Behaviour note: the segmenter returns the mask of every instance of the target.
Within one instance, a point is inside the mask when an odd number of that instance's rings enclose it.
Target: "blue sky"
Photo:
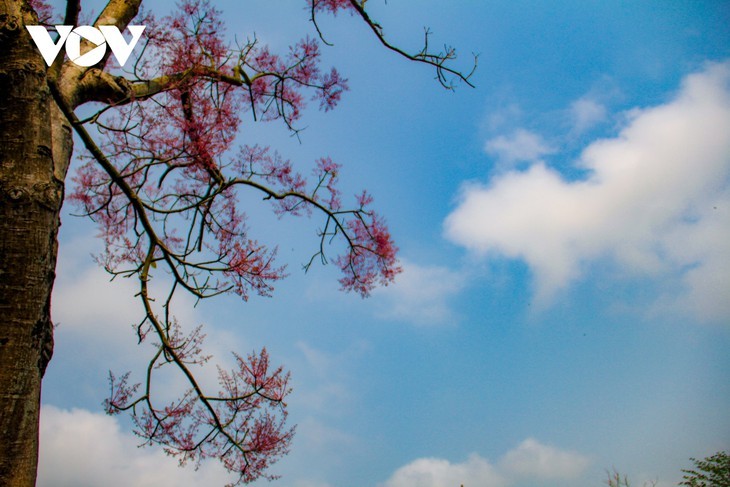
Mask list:
[[[313,248],[318,220],[279,220],[259,207],[250,209],[251,227],[264,240],[276,242],[292,273],[271,299],[253,298],[246,304],[229,296],[194,307],[181,299],[177,316],[190,324],[207,323],[209,349],[225,364],[233,350],[245,353],[266,345],[274,362],[286,364],[294,377],[289,419],[299,425],[291,454],[272,468],[284,477],[271,485],[302,487],[601,486],[607,469],[618,468],[637,484],[657,478],[660,486],[676,485],[690,460],[730,448],[730,300],[730,6],[724,1],[560,2],[508,1],[482,2],[370,1],[367,5],[388,36],[405,48],[419,49],[424,25],[432,28],[434,45],[448,43],[459,48],[461,66],[468,70],[472,51],[480,54],[474,89],[461,85],[454,94],[440,89],[430,70],[385,52],[354,17],[323,18],[321,28],[334,47],[325,49],[325,59],[350,79],[350,90],[337,110],[325,114],[309,110],[300,143],[280,127],[246,124],[240,141],[272,144],[287,157],[307,163],[325,154],[342,163],[345,195],[368,187],[397,240],[405,270],[397,282],[365,300],[338,292],[336,269],[321,266],[305,275],[297,270]],[[40,485],[222,485],[227,477],[215,464],[185,470],[153,448],[139,449],[125,420],[103,416],[107,371],[135,369],[135,358],[144,357],[129,326],[141,315],[131,282],[110,282],[88,255],[100,249],[92,223],[64,215],[53,314],[57,323],[56,352],[44,380]],[[220,2],[231,33],[251,34],[279,49],[313,32],[301,2]]]

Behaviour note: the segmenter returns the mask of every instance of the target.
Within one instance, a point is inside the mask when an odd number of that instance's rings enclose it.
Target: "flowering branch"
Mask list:
[[[396,248],[384,219],[372,209],[373,198],[363,191],[348,209],[337,186],[341,166],[328,157],[317,158],[307,176],[272,148],[255,145],[234,146],[245,112],[256,121],[281,121],[294,135],[306,104],[313,101],[325,112],[335,108],[349,85],[336,69],[321,69],[320,41],[308,37],[291,46],[284,55],[274,53],[255,38],[233,48],[224,43],[220,13],[206,0],[182,0],[176,13],[160,20],[146,15],[145,57],[138,56],[130,73],[122,76],[106,67],[108,57],[89,69],[60,60],[48,70],[48,85],[56,103],[86,149],[69,199],[97,222],[106,248],[97,260],[114,276],[137,277],[144,316],[135,328],[139,341],[154,344],[143,382],[131,383],[129,374],[110,375],[110,394],[104,405],[109,414],[129,411],[145,444],[159,444],[182,464],[214,457],[237,476],[234,485],[272,477],[265,470],[288,451],[295,430],[285,426],[289,376],[281,367],[271,367],[266,349],[244,357],[234,354],[236,366],[230,371],[218,370],[218,392],[211,393],[195,372],[211,358],[203,354],[204,335],[200,326],[186,333],[171,311],[173,297],[180,290],[201,299],[232,292],[247,300],[252,293],[270,297],[277,281],[285,277],[285,267],[276,263],[277,251],[252,238],[239,202],[241,195],[254,193],[270,205],[275,216],[317,216],[323,220],[317,249],[303,268],[308,269],[318,257],[324,264],[330,260],[342,270],[341,289],[367,296],[376,285],[388,285],[400,271]],[[407,58],[434,66],[441,84],[452,87],[447,77],[452,75],[469,84],[469,77],[448,67],[456,52],[429,53],[427,32],[424,50],[412,55],[390,45],[364,9],[364,0],[308,0],[312,13],[345,9],[361,16],[386,47]],[[123,29],[139,12],[142,0],[109,0],[95,24],[111,23]],[[154,393],[162,370],[177,370],[185,386],[181,397],[165,403]],[[161,309],[149,287],[150,279],[164,273],[171,282]],[[104,106],[81,121],[73,110],[92,101]],[[80,1],[67,1],[66,21],[78,20]],[[52,12],[42,0],[32,0],[31,5],[49,18]],[[331,244],[337,240],[344,251],[330,258]],[[88,129],[94,127],[103,141],[98,144]]]

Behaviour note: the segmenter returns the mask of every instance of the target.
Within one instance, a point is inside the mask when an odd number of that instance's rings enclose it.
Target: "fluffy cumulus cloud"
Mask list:
[[[438,458],[424,458],[418,459],[398,469],[381,487],[435,487],[452,486],[509,487],[527,478],[532,485],[551,485],[556,481],[566,480],[575,478],[585,471],[590,463],[587,458],[577,453],[564,451],[554,447],[542,444],[533,439],[527,439],[516,448],[507,452],[495,465],[476,454],[472,454],[463,463],[454,463]]]
[[[402,263],[403,271],[392,285],[376,290],[375,294],[386,302],[385,306],[380,313],[382,317],[406,321],[416,325],[437,325],[454,323],[458,318],[449,303],[450,299],[461,291],[465,284],[465,277],[463,273],[458,273],[443,266],[423,266],[404,260]]]
[[[174,486],[223,485],[232,480],[221,466],[209,461],[196,471],[191,467],[183,469],[178,467],[177,462],[164,454],[160,449],[138,448],[139,439],[129,433],[123,433],[116,418],[79,409],[65,410],[45,405],[41,412],[39,471],[37,485],[41,487],[93,487],[97,486],[118,487],[134,486],[141,487]]]
[[[83,271],[70,276],[61,271],[54,290],[52,307],[54,318],[63,330],[103,340],[111,339],[118,343],[123,343],[125,338],[132,336],[132,325],[139,322],[143,314],[142,308],[135,296],[139,291],[134,282],[128,279],[120,279],[110,282],[109,274],[99,267],[87,263]],[[130,341],[135,343],[133,337]]]
[[[382,487],[434,487],[468,485],[487,487],[506,487],[508,483],[489,462],[474,453],[464,463],[452,463],[446,460],[437,458],[424,458],[416,460],[409,464],[398,469]]]
[[[662,277],[679,276],[685,292],[680,299],[673,299],[696,312],[697,317],[710,320],[725,319],[730,315],[730,304],[725,295],[730,285],[730,71],[730,63],[710,65],[700,72],[686,76],[676,96],[664,105],[624,113],[625,125],[616,137],[594,141],[584,149],[577,163],[587,176],[572,181],[538,161],[523,171],[511,171],[495,177],[488,185],[468,184],[463,187],[458,205],[445,221],[445,232],[448,238],[480,255],[505,257],[524,260],[531,268],[536,280],[537,298],[543,302],[584,274],[593,261],[609,259],[627,272]]]
[[[589,459],[575,452],[561,450],[555,447],[543,444],[532,438],[527,438],[518,447],[506,454],[500,461],[500,465],[504,471],[517,478],[556,479],[569,479],[578,477],[589,465]]]
[[[530,162],[538,160],[544,156],[554,152],[554,148],[549,145],[540,135],[524,129],[519,128],[509,135],[501,135],[487,141],[485,145],[485,151],[489,154],[497,157],[499,161],[506,165],[511,165],[523,162]]]

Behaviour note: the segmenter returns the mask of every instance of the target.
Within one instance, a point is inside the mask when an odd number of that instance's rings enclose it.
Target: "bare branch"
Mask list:
[[[453,48],[446,46],[443,52],[437,53],[428,52],[428,44],[430,32],[427,28],[425,34],[424,46],[422,50],[415,54],[411,54],[392,44],[385,38],[382,27],[371,19],[364,7],[365,2],[360,3],[358,0],[349,0],[352,7],[367,24],[383,46],[409,60],[430,65],[436,68],[437,74],[437,78],[444,87],[451,90],[454,89],[454,84],[447,79],[446,74],[450,74],[465,83],[470,87],[474,87],[470,80],[477,67],[478,56],[474,54],[474,63],[470,71],[466,74],[446,65],[447,62],[456,59],[456,52]]]

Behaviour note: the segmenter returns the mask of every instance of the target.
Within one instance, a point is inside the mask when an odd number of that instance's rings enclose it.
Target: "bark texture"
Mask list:
[[[33,14],[22,0],[0,0],[0,485],[11,487],[35,485],[38,451],[38,433],[41,381],[53,347],[50,299],[55,273],[60,208],[63,200],[63,180],[70,156],[71,140],[68,124],[60,123],[59,113],[49,91],[46,80],[46,66],[24,27],[25,23],[36,23]],[[59,162],[58,167],[54,169],[54,158]]]
[[[127,98],[130,93],[117,93],[129,89],[127,84],[118,85],[119,78],[107,75],[99,68],[82,68],[60,59],[49,69],[24,26],[38,24],[38,19],[25,0],[0,0],[0,487],[34,487],[38,460],[38,440],[41,381],[53,350],[53,329],[50,306],[57,254],[57,236],[64,193],[64,182],[73,150],[71,124],[56,103],[49,87],[49,78],[53,78],[65,105],[71,109],[91,100],[108,101],[108,93]],[[95,23],[116,25],[122,30],[137,13],[142,0],[110,0]],[[75,24],[78,13],[78,2],[68,2],[67,23]],[[93,47],[84,44],[82,53]]]

